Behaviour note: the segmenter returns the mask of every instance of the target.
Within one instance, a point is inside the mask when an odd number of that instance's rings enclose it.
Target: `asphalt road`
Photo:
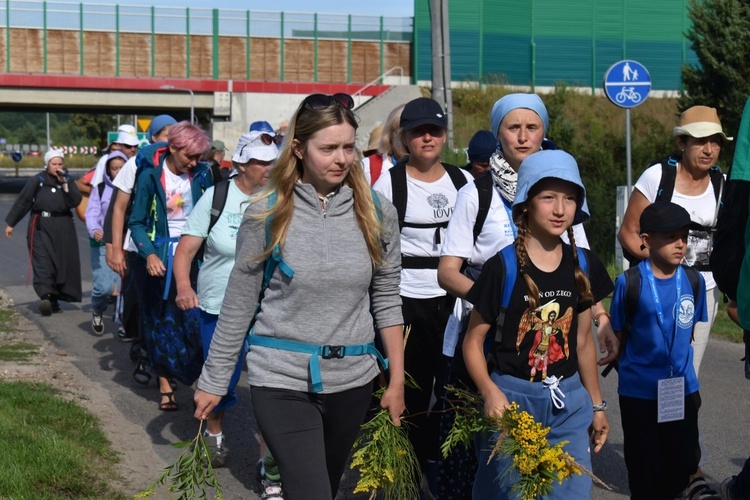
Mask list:
[[[194,438],[197,423],[192,416],[192,389],[180,385],[176,395],[181,411],[168,413],[157,411],[158,393],[154,380],[148,387],[137,385],[131,377],[133,366],[128,357],[129,345],[121,343],[110,333],[117,329],[111,322],[111,315],[105,316],[107,333],[99,338],[90,331],[91,312],[90,301],[91,279],[88,243],[84,225],[77,221],[79,247],[81,252],[84,298],[81,304],[62,304],[65,313],[44,318],[37,311],[38,300],[31,286],[25,287],[29,263],[25,240],[26,219],[17,226],[14,238],[0,242],[0,285],[15,302],[21,312],[40,326],[50,340],[70,354],[78,368],[95,383],[108,390],[124,418],[143,426],[155,450],[166,462],[171,463],[180,453],[170,443]],[[701,392],[703,400],[700,416],[702,438],[707,461],[703,467],[709,482],[716,487],[726,476],[737,473],[750,453],[750,382],[743,378],[743,346],[711,338],[705,355],[701,371]],[[258,498],[254,466],[259,454],[256,425],[251,406],[249,388],[243,378],[237,390],[240,403],[227,412],[224,426],[231,452],[227,467],[216,472],[227,499]],[[619,499],[628,497],[627,477],[624,463],[619,407],[616,394],[617,374],[613,373],[602,381],[602,390],[609,403],[608,415],[612,431],[606,446],[592,461],[595,474],[614,489],[610,492],[595,485],[591,496],[596,499]],[[354,481],[350,474],[344,481],[342,490],[337,498],[368,498],[364,495],[352,495]],[[15,197],[11,194],[0,194],[0,214],[6,215]]]

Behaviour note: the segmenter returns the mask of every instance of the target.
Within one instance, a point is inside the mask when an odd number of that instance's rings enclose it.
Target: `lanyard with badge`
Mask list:
[[[675,421],[684,419],[685,383],[685,377],[673,377],[673,362],[672,355],[677,335],[678,317],[674,317],[674,327],[671,332],[667,331],[663,312],[650,261],[646,260],[642,266],[650,287],[660,330],[664,339],[666,353],[670,368],[669,378],[658,380],[658,423]],[[677,266],[675,275],[677,299],[676,300],[677,314],[678,316],[681,299],[681,289],[683,270],[681,266]],[[671,344],[669,339],[671,334]]]

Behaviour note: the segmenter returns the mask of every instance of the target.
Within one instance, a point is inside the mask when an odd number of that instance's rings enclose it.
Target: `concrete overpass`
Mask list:
[[[394,85],[371,85],[336,83],[265,82],[205,79],[145,78],[1,73],[0,78],[0,105],[5,110],[83,112],[109,114],[140,115],[172,114],[176,119],[189,119],[191,107],[199,122],[210,131],[213,138],[223,140],[228,144],[236,143],[238,137],[248,129],[249,122],[264,120],[276,127],[282,120],[290,118],[302,98],[312,93],[331,94],[341,92],[352,94],[358,107],[401,83],[408,83],[408,77],[395,76],[386,78],[386,82]],[[418,95],[417,87],[406,85],[403,90],[390,92],[391,98],[383,100],[383,109],[370,105],[361,122],[364,138],[374,124],[383,120],[390,110],[394,99],[405,102]]]

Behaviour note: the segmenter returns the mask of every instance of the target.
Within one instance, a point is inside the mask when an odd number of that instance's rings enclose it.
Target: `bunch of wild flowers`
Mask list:
[[[483,402],[480,396],[474,392],[448,385],[447,392],[453,399],[448,400],[456,414],[453,426],[441,447],[443,455],[447,457],[455,446],[461,443],[469,445],[475,433],[498,432],[499,436],[490,456],[490,461],[499,453],[513,458],[504,474],[508,474],[515,469],[520,477],[511,489],[524,500],[531,500],[550,494],[555,480],[560,484],[571,475],[585,473],[598,483],[609,489],[611,489],[562,449],[569,441],[563,441],[551,446],[546,438],[551,428],[544,427],[529,413],[521,410],[517,403],[511,403],[500,418],[488,418],[484,415]]]
[[[418,481],[420,474],[420,467],[412,445],[408,438],[408,422],[402,417],[400,427],[394,426],[388,410],[380,408],[372,419],[360,426],[360,435],[352,446],[355,450],[350,468],[359,468],[360,478],[353,493],[371,493],[370,499],[374,499],[378,491],[382,490],[386,499],[398,500],[418,497]],[[405,386],[410,387],[418,387],[415,381],[405,373]],[[378,398],[382,398],[385,388],[381,388],[373,394]]]
[[[211,464],[211,456],[210,451],[203,437],[203,420],[201,420],[197,435],[192,441],[185,441],[172,444],[174,448],[185,448],[182,454],[177,458],[173,464],[166,468],[164,473],[144,491],[135,495],[136,499],[145,498],[155,494],[155,489],[160,485],[164,485],[169,481],[168,491],[172,493],[179,493],[178,499],[207,499],[207,488],[215,489],[216,500],[223,500],[223,495]]]
[[[513,458],[510,469],[515,469],[520,475],[519,480],[513,485],[512,490],[520,495],[523,500],[531,500],[550,494],[555,480],[560,484],[572,474],[581,475],[583,468],[563,448],[569,441],[563,441],[551,446],[546,437],[551,429],[534,420],[533,416],[527,412],[521,411],[518,404],[513,402],[496,422],[498,429],[502,431],[490,455],[490,461],[498,451]]]

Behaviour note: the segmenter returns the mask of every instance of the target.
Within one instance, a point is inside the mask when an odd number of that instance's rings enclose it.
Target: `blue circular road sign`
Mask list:
[[[22,160],[22,156],[21,152],[15,151],[11,153],[11,156],[12,160],[17,163],[21,161]]]
[[[607,96],[611,102],[620,107],[625,108],[632,108],[637,106],[646,100],[651,88],[651,81],[650,76],[646,68],[641,64],[633,60],[623,60],[612,65],[607,71],[604,78],[604,89]]]

